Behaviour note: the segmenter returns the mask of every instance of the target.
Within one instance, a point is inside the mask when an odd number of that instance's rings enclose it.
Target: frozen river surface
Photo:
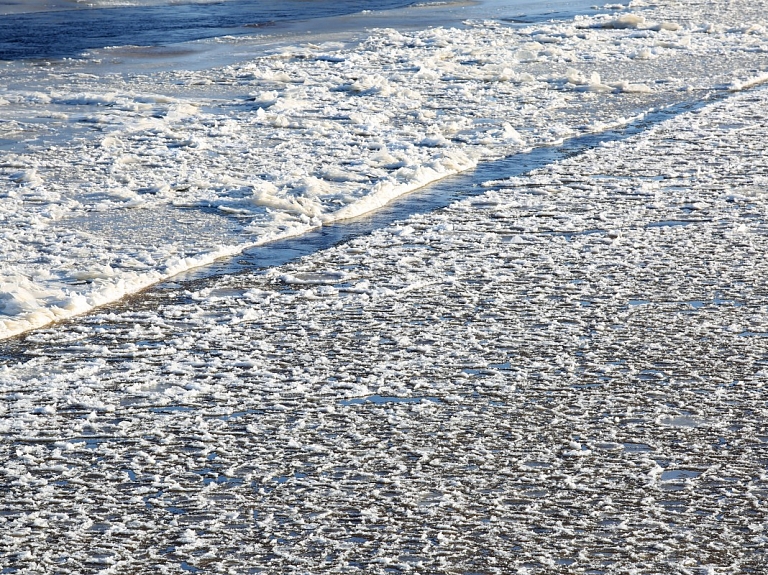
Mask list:
[[[277,269],[163,286],[98,313],[8,343],[3,381],[3,566],[23,572],[103,572],[318,573],[764,573],[766,568],[768,315],[765,191],[768,93],[759,90],[680,116],[637,137],[489,187],[487,194],[400,223]]]
[[[378,30],[354,41],[296,44],[215,69],[91,77],[95,61],[26,67],[0,94],[8,143],[3,159],[1,305],[7,335],[0,347],[0,570],[9,573],[405,573],[764,574],[768,568],[768,258],[768,90],[768,36],[763,3],[690,2],[648,6],[637,2],[573,19],[519,26],[500,19],[420,31]],[[367,213],[423,184],[533,148],[587,140],[630,125],[635,133],[509,177],[502,174],[445,208],[417,214],[275,268],[247,269],[248,250],[270,239],[298,235]],[[214,256],[247,250],[238,274],[170,277]],[[152,287],[96,310],[95,306],[155,282]],[[246,39],[228,39],[239,50],[253,50]],[[91,310],[40,329],[30,327]]]

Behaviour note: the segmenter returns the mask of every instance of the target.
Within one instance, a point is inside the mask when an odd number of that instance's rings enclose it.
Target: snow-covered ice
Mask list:
[[[763,573],[768,567],[768,405],[767,195],[768,167],[765,6],[752,2],[634,2],[575,19],[519,26],[499,19],[418,31],[374,30],[359,40],[297,44],[214,69],[92,78],[70,61],[61,69],[33,68],[0,90],[3,138],[12,141],[2,159],[0,298],[6,329],[0,353],[1,571],[25,573],[225,572],[230,573]],[[403,221],[277,268],[188,281],[168,279],[175,273],[245,247],[355,216],[426,183],[493,158],[621,126],[679,101],[697,105],[622,141],[609,142],[524,175],[487,181],[485,193]],[[9,338],[11,334],[115,300],[157,282],[161,283],[89,314]]]
[[[5,337],[108,303],[186,269],[276,238],[299,234],[326,223],[360,215],[420,186],[488,160],[625,123],[650,109],[701,96],[707,90],[737,90],[764,81],[766,31],[757,7],[717,15],[718,22],[743,16],[716,29],[700,21],[712,7],[700,9],[640,8],[519,27],[498,21],[466,21],[461,27],[402,32],[391,29],[374,30],[359,40],[308,42],[279,46],[255,55],[237,63],[212,69],[147,72],[110,71],[108,49],[93,59],[62,62],[51,69],[27,63],[3,64],[8,86],[0,87],[1,137],[6,149],[0,162],[0,211],[4,232],[0,245],[1,335]],[[186,222],[199,216],[212,226],[218,217],[222,231],[217,238],[186,232]],[[239,48],[243,38],[220,39]]]
[[[760,573],[766,568],[768,313],[763,279],[766,275],[767,91],[746,92],[670,120],[624,142],[604,146],[521,177],[488,183],[487,194],[397,224],[279,268],[164,287],[85,318],[32,333],[4,349],[2,424],[4,458],[2,565],[30,572],[163,572],[366,573],[412,572],[545,573]]]

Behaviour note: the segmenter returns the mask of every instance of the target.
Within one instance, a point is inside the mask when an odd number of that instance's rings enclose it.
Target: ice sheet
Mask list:
[[[765,572],[768,477],[766,472],[768,299],[765,291],[768,199],[768,90],[738,92],[665,121],[627,140],[605,145],[518,177],[487,183],[487,194],[405,220],[277,269],[163,287],[65,325],[42,329],[0,347],[0,418],[2,493],[0,570],[73,573],[96,572],[417,573],[618,573],[725,574]]]
[[[359,37],[271,46],[266,53],[248,38],[222,38],[215,41],[243,53],[239,63],[202,70],[182,69],[142,73],[133,68],[110,67],[108,50],[95,60],[4,64],[8,83],[0,89],[0,138],[7,142],[0,166],[0,214],[4,230],[0,246],[0,336],[7,337],[114,300],[184,270],[252,246],[375,209],[392,198],[483,161],[625,123],[650,109],[719,90],[755,85],[768,66],[762,13],[755,7],[726,13],[718,3],[681,11],[663,6],[610,9],[587,16],[524,26],[500,20],[469,20],[454,28],[440,27],[416,31],[374,30]],[[207,231],[203,234],[188,222],[204,218]]]

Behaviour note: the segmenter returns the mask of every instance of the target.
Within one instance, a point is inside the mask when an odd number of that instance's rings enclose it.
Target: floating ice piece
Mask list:
[[[42,294],[36,293],[27,287],[20,285],[16,285],[9,283],[0,284],[0,314],[11,316],[19,315],[26,312],[36,309],[38,306],[38,297]]]
[[[314,273],[283,274],[278,278],[284,283],[292,285],[333,285],[345,280],[349,276],[345,272],[341,272],[327,271],[329,272]]]
[[[177,98],[168,95],[160,94],[140,94],[134,96],[134,101],[141,103],[162,104],[172,104],[178,102]]]
[[[389,123],[389,117],[384,113],[371,114],[359,112],[354,112],[349,114],[349,121],[354,125],[378,126]]]
[[[78,280],[88,281],[98,279],[105,279],[114,277],[116,275],[116,271],[109,265],[104,265],[91,268],[87,270],[73,272],[72,277]]]
[[[444,136],[440,135],[435,135],[423,138],[419,143],[420,146],[433,147],[446,147],[451,143]]]
[[[194,530],[190,529],[186,529],[178,539],[180,543],[189,545],[194,544],[199,540]]]
[[[179,103],[171,105],[165,115],[165,119],[169,121],[179,121],[199,114],[200,110],[198,106],[192,103]]]
[[[265,109],[273,105],[278,100],[279,94],[276,90],[271,90],[269,91],[262,91],[250,95],[255,105]]]
[[[692,38],[689,34],[681,37],[676,41],[671,41],[662,39],[654,41],[654,46],[662,48],[675,49],[686,49],[691,47],[692,43]]]
[[[705,418],[693,416],[681,415],[660,415],[655,419],[655,423],[664,426],[686,428],[695,428],[711,426],[714,423]]]
[[[596,24],[596,27],[611,29],[634,29],[645,25],[645,19],[643,16],[635,14],[624,14],[615,19]]]
[[[43,183],[43,179],[38,175],[36,167],[12,173],[9,176],[10,180],[16,183],[36,185]]]
[[[732,92],[736,92],[748,89],[768,82],[768,72],[765,72],[744,80],[735,80],[728,86],[728,90]]]
[[[588,81],[583,74],[579,71],[573,68],[569,68],[566,72],[566,82],[576,85],[584,85],[588,83]]]
[[[622,30],[623,29],[632,29],[654,31],[658,32],[663,31],[668,31],[672,32],[681,30],[681,26],[674,22],[670,22],[666,21],[654,24],[646,22],[645,17],[638,14],[624,14],[615,19],[599,21],[589,26],[595,28]]]
[[[355,173],[348,170],[345,170],[331,166],[321,171],[320,174],[323,180],[330,182],[355,182],[360,183],[368,181],[368,178],[360,174]]]
[[[598,72],[593,72],[588,79],[578,71],[574,69],[570,69],[567,71],[566,78],[567,82],[578,87],[578,89],[593,92],[610,92],[615,91],[613,87],[607,84],[602,83],[600,75]]]
[[[517,51],[513,54],[513,58],[519,62],[524,63],[534,62],[538,60],[538,53],[530,49],[522,49]]]
[[[634,53],[630,57],[634,59],[641,60],[648,60],[653,59],[654,55],[650,48],[645,47]]]
[[[645,29],[653,31],[672,31],[672,32],[681,30],[681,26],[679,24],[672,22],[661,22],[661,23],[650,25],[645,28]]]
[[[593,92],[612,92],[635,93],[648,93],[652,91],[650,87],[645,84],[634,84],[624,80],[616,82],[606,83],[602,82],[599,73],[593,72],[588,79],[579,71],[571,68],[567,70],[566,77],[566,82],[578,87],[576,89]]]
[[[758,24],[752,24],[739,29],[742,34],[746,34],[763,35],[767,32],[765,26]]]
[[[525,139],[520,135],[518,131],[514,128],[507,122],[505,122],[502,127],[503,128],[502,135],[503,138],[513,143],[520,145],[525,145]]]
[[[42,104],[50,104],[52,101],[52,97],[49,95],[41,92],[33,91],[23,91],[18,94],[18,100],[27,102],[31,103]]]
[[[457,151],[438,156],[430,165],[421,166],[411,171],[409,175],[399,183],[390,179],[383,180],[374,185],[369,193],[364,197],[329,214],[324,214],[320,217],[324,224],[356,217],[382,207],[397,197],[424,186],[429,183],[447,176],[475,167],[478,159]]]
[[[294,214],[301,214],[314,217],[321,215],[322,208],[319,202],[313,197],[297,195],[290,195],[286,189],[279,189],[273,184],[269,182],[259,182],[254,188],[252,202],[256,205],[282,210]],[[314,196],[326,189],[327,183],[315,178],[305,178],[301,190]]]
[[[609,85],[616,89],[618,92],[629,93],[649,93],[652,91],[650,87],[645,84],[634,84],[627,81],[619,81],[621,82],[610,83]]]
[[[74,105],[89,105],[102,106],[114,104],[118,101],[118,95],[114,92],[109,92],[105,93],[85,93],[73,94],[62,96],[53,97],[52,102],[57,104]]]
[[[373,94],[377,94],[383,96],[391,96],[392,90],[388,80],[379,74],[364,76],[353,81],[351,84],[343,86],[342,89],[357,93],[364,95]]]

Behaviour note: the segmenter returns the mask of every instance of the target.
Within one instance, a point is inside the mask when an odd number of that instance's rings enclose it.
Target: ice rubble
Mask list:
[[[664,122],[626,141],[600,147],[524,176],[488,183],[487,194],[418,216],[267,273],[222,277],[176,289],[160,289],[74,323],[29,333],[17,347],[6,345],[1,353],[14,357],[0,368],[3,498],[0,569],[59,573],[163,571],[301,573],[669,573],[674,575],[760,573],[765,570],[768,487],[765,386],[768,375],[767,246],[768,90],[741,93]]]
[[[678,10],[671,6],[633,7],[632,11],[515,28],[491,21],[465,23],[461,28],[414,31],[377,30],[357,43],[332,42],[286,46],[235,65],[199,71],[109,73],[109,66],[73,61],[57,65],[55,69],[6,66],[11,81],[0,92],[4,105],[3,131],[11,141],[27,141],[4,154],[0,168],[0,215],[4,228],[0,249],[5,307],[0,318],[0,338],[115,300],[184,269],[271,239],[295,235],[339,219],[355,217],[434,180],[473,167],[478,161],[503,156],[618,124],[648,108],[690,97],[685,90],[749,87],[756,83],[754,67],[763,65],[766,30],[757,8],[725,11],[720,3],[705,3]],[[215,213],[239,224],[221,224],[222,233],[199,236],[188,232],[185,221]],[[163,213],[157,228],[141,222],[140,213]],[[94,228],[87,221],[96,215],[115,224]],[[713,32],[707,20],[723,23],[721,32]]]

